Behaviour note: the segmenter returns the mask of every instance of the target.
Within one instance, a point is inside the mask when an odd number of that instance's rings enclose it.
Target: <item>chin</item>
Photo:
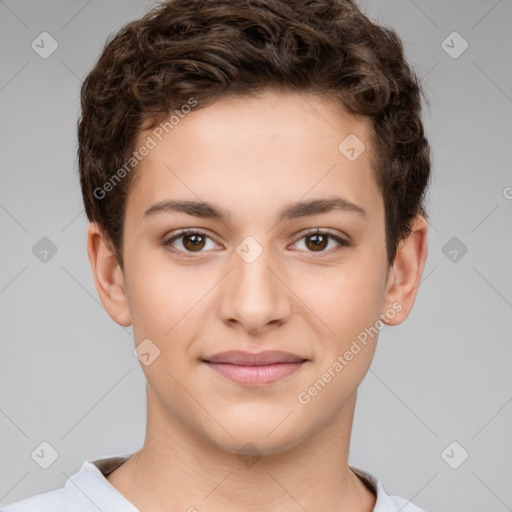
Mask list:
[[[212,432],[211,425],[205,433],[206,441],[214,445],[221,450],[238,455],[259,456],[265,456],[278,454],[292,448],[308,435],[304,423],[297,425],[297,417],[285,424],[288,420],[283,421],[287,414],[281,414],[277,421],[273,418],[264,420],[260,419],[251,421],[239,416],[240,421],[232,421],[222,423],[231,436],[225,430]]]
[[[242,433],[234,438],[224,439],[210,439],[211,442],[219,449],[225,452],[231,453],[242,459],[244,456],[257,457],[265,457],[280,454],[292,448],[298,443],[298,439],[294,438],[285,438],[282,436],[277,439],[269,439],[264,436],[256,437],[246,433]]]

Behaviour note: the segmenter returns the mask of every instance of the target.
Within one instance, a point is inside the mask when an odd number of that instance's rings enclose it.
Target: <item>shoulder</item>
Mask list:
[[[136,508],[127,501],[112,487],[104,476],[127,459],[129,455],[120,455],[111,457],[93,460],[86,460],[82,465],[80,470],[67,479],[64,487],[32,496],[6,506],[0,509],[0,512],[68,512],[72,511],[89,512],[97,512],[101,510],[108,512],[137,512]]]
[[[350,466],[351,470],[364,481],[367,486],[376,494],[376,502],[373,512],[426,512],[402,497],[387,494],[381,482],[372,474],[361,469]]]
[[[46,492],[26,498],[0,509],[0,512],[64,512],[66,509],[66,501],[63,488],[56,490]]]
[[[421,509],[408,500],[404,498],[393,495],[387,495],[382,491],[385,497],[382,504],[378,504],[379,508],[376,507],[373,512],[414,512],[426,512],[422,509]]]

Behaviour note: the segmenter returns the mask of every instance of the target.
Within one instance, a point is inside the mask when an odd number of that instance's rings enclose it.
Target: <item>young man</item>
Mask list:
[[[89,220],[88,252],[98,293],[111,318],[122,326],[133,325],[136,349],[147,380],[147,431],[143,447],[137,453],[86,461],[63,489],[42,494],[6,507],[5,512],[38,511],[256,511],[417,512],[421,509],[399,497],[387,495],[376,476],[347,464],[357,390],[372,361],[380,327],[403,323],[413,306],[427,254],[427,222],[423,203],[430,174],[429,149],[420,119],[420,87],[404,58],[397,35],[370,22],[351,1],[217,0],[177,0],[164,3],[124,28],[108,44],[82,87],[82,116],[79,123],[79,164],[84,201]]]

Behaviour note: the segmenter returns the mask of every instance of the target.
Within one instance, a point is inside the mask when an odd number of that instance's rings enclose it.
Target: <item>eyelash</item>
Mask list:
[[[188,228],[180,231],[162,243],[171,252],[187,257],[196,257],[196,254],[200,254],[205,251],[200,251],[196,253],[184,251],[174,248],[171,244],[175,241],[187,235],[196,234],[206,237],[213,240],[207,233],[198,229],[192,229]],[[315,254],[315,251],[306,251],[312,253],[316,257],[322,257],[322,255],[329,254],[340,251],[345,247],[349,247],[351,243],[342,237],[335,235],[327,231],[323,231],[318,228],[304,234],[294,243],[296,243],[304,238],[315,235],[324,235],[331,239],[336,241],[339,245],[336,249],[328,251],[321,251]]]

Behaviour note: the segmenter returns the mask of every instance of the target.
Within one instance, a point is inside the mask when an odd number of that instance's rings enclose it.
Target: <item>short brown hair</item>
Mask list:
[[[130,22],[106,43],[102,53],[81,87],[81,116],[78,123],[78,159],[83,198],[88,219],[99,224],[122,267],[123,226],[126,198],[135,173],[123,173],[123,179],[115,183],[107,197],[98,197],[98,192],[131,157],[138,136],[142,130],[155,127],[193,97],[202,108],[227,95],[249,95],[271,88],[328,95],[339,100],[351,114],[366,116],[370,120],[374,157],[373,172],[385,205],[387,260],[392,266],[399,242],[409,234],[414,217],[418,214],[427,217],[424,202],[430,175],[430,151],[421,120],[421,84],[406,61],[400,39],[394,31],[374,23],[350,0],[171,0],[157,5],[140,19]]]

